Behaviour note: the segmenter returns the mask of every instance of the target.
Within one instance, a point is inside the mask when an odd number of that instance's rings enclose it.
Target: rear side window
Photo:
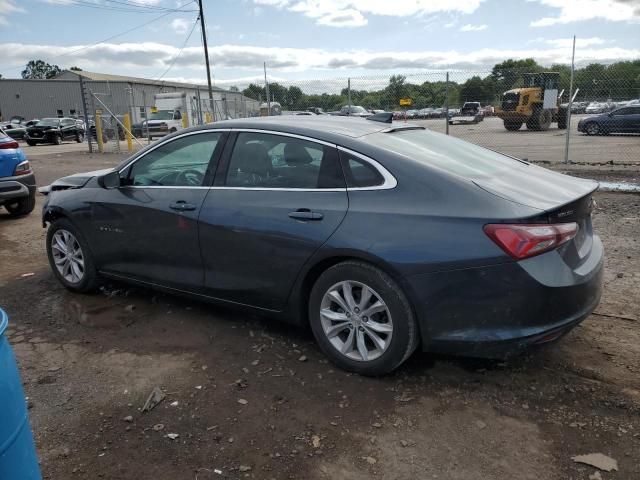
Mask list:
[[[312,189],[345,188],[345,182],[339,164],[336,148],[326,145],[293,137],[279,135],[249,132],[243,132],[238,134],[227,172],[225,185],[229,187],[283,189]]]
[[[384,178],[374,166],[350,153],[340,151],[340,157],[348,188],[360,188],[378,186],[384,184]]]

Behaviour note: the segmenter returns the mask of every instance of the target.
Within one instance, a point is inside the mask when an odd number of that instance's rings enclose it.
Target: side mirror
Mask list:
[[[98,177],[97,181],[99,186],[106,189],[110,189],[117,188],[121,186],[121,180],[118,171],[113,171],[99,177]]]

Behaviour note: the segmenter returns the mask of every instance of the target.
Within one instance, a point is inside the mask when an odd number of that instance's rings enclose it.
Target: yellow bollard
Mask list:
[[[130,116],[128,113],[123,116],[123,122],[125,129],[125,135],[127,143],[127,150],[130,152],[134,151],[133,150],[133,139],[131,131],[131,125]]]
[[[103,153],[104,149],[103,135],[102,126],[102,121],[101,117],[102,113],[102,110],[96,110],[95,117],[95,124],[96,138],[98,145],[98,149],[100,153]]]
[[[212,121],[211,114],[209,112],[205,112],[205,123],[212,123]]]
[[[189,126],[188,121],[188,117],[186,113],[185,112],[182,116],[182,126],[183,128],[187,128]]]

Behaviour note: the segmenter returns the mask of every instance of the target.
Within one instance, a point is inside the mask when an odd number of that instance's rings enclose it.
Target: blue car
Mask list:
[[[17,141],[8,136],[4,131],[0,130],[0,206],[2,206],[13,216],[19,216],[28,214],[35,208],[36,181],[29,162]]]
[[[610,112],[582,119],[578,123],[578,131],[591,135],[596,135],[614,133],[640,133],[640,105],[633,105],[620,108]]]

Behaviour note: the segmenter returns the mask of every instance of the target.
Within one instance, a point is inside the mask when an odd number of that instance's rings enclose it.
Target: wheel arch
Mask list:
[[[389,263],[378,257],[365,252],[355,250],[341,250],[337,251],[326,252],[313,258],[308,262],[296,281],[289,298],[287,310],[287,317],[291,322],[306,328],[309,326],[308,307],[311,290],[322,273],[337,264],[349,261],[355,261],[367,263],[379,269],[391,277],[399,286],[406,296],[413,314],[417,321],[418,334],[421,344],[423,339],[420,324],[415,306],[415,295],[410,286],[404,279],[403,275]]]

